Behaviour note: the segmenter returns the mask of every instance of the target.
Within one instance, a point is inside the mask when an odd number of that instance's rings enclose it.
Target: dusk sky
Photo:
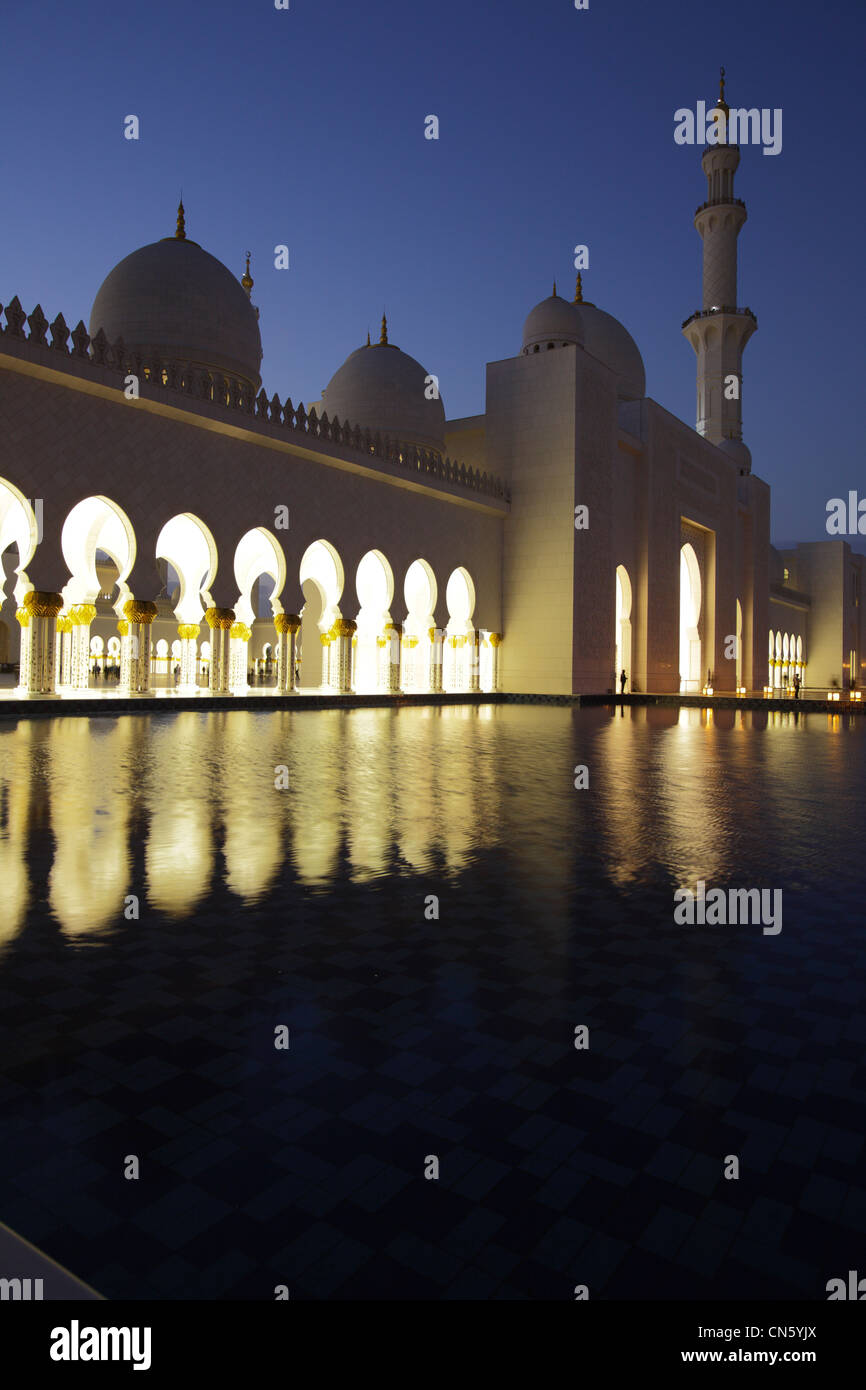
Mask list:
[[[6,6],[0,109],[4,123],[1,303],[18,294],[25,309],[87,322],[96,290],[114,264],[135,248],[173,233],[181,187],[188,235],[240,274],[249,248],[264,350],[262,373],[267,392],[315,401],[333,373],[387,311],[391,340],[437,374],[449,419],[484,410],[485,363],[518,353],[524,316],[556,281],[563,296],[574,294],[573,247],[589,246],[584,296],[624,321],[643,353],[649,395],[690,424],[695,418],[695,358],[679,327],[701,300],[701,244],[692,217],[707,195],[699,148],[674,144],[674,111],[717,95],[719,64],[726,64],[729,104],[783,111],[783,148],[775,158],[745,145],[734,189],[749,211],[739,242],[739,304],[755,310],[759,329],[744,353],[743,428],[755,471],[773,486],[773,542],[824,538],[827,498],[866,488],[861,436],[864,206],[862,129],[858,116],[866,22],[862,0],[823,5],[729,0],[724,4],[594,0],[580,13],[569,0],[332,3],[295,0],[281,12],[268,0],[180,5],[154,0],[144,8],[92,3]],[[126,141],[122,124],[129,113],[140,118],[141,139]],[[289,245],[290,269],[274,269],[274,245]],[[427,114],[440,118],[439,141],[423,138]]]

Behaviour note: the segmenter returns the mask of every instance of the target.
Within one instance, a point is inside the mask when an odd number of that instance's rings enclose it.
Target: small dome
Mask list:
[[[392,440],[439,452],[445,451],[445,410],[441,397],[427,399],[429,374],[419,362],[392,344],[380,342],[353,351],[331,379],[322,395],[322,407],[331,419],[338,415],[340,422],[389,435]]]
[[[176,236],[143,246],[120,261],[104,280],[95,297],[90,318],[91,338],[102,328],[110,343],[121,336],[127,349],[146,358],[191,365],[242,379],[258,390],[262,353],[257,314],[240,282],[224,264],[184,236]]]
[[[741,473],[750,473],[752,461],[750,450],[744,443],[733,438],[726,438],[721,441],[717,447],[735,464]]]
[[[536,346],[542,351],[551,343],[556,347],[569,343],[583,344],[584,332],[581,310],[576,304],[570,303],[556,294],[554,289],[554,294],[537,304],[526,318],[523,330],[523,353],[532,352]]]
[[[585,329],[584,346],[587,351],[614,371],[618,378],[618,393],[620,400],[641,400],[646,396],[645,371],[641,355],[631,335],[619,321],[593,304],[581,302],[579,306]]]

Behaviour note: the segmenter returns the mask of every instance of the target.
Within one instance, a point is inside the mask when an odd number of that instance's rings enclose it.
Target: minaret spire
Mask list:
[[[703,306],[684,323],[683,332],[697,354],[697,431],[716,445],[729,438],[742,442],[742,352],[758,324],[752,311],[737,307],[737,238],[747,216],[744,201],[734,198],[734,176],[740,160],[739,146],[723,143],[707,145],[702,156],[702,167],[707,179],[707,201],[698,208],[693,222],[703,242]],[[728,117],[729,109],[724,97],[725,69],[721,68],[718,106]]]
[[[182,195],[178,206],[175,239],[182,240],[186,239],[184,206],[182,200]]]

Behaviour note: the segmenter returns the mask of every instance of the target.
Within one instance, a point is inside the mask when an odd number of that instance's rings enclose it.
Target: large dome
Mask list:
[[[262,352],[256,312],[240,282],[223,263],[184,236],[175,236],[142,247],[121,260],[103,281],[93,303],[89,330],[92,338],[101,327],[110,343],[121,337],[128,350],[145,358],[158,358],[164,363],[188,364],[241,379],[258,390]]]
[[[362,346],[353,351],[331,379],[322,396],[322,407],[331,419],[337,415],[341,422],[389,435],[393,440],[443,452],[445,448],[445,410],[441,398],[426,399],[431,386],[425,367],[391,343]]]
[[[581,312],[577,305],[569,302],[557,295],[554,287],[554,293],[534,307],[526,318],[523,331],[523,354],[552,347],[559,347],[569,343],[581,345],[584,341],[584,330]]]
[[[644,364],[638,348],[630,334],[618,320],[593,304],[581,301],[579,305],[585,331],[584,347],[587,351],[614,371],[618,379],[618,393],[620,400],[632,400],[643,399],[646,393]]]

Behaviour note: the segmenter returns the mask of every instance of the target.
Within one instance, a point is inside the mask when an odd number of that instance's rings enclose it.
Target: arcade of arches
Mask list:
[[[498,688],[500,635],[475,624],[476,593],[470,572],[461,565],[448,576],[445,593],[448,625],[439,628],[434,617],[439,591],[433,567],[420,556],[412,562],[399,585],[387,557],[377,549],[364,554],[353,577],[358,603],[351,600],[339,551],[325,539],[315,540],[303,554],[297,576],[304,601],[298,613],[286,612],[280,599],[288,581],[286,557],[275,535],[262,526],[249,531],[237,543],[233,563],[238,595],[231,609],[215,606],[209,591],[218,567],[215,541],[203,520],[188,512],[168,519],[157,538],[155,559],[164,587],[157,602],[134,596],[127,582],[136,560],[136,538],[130,519],[109,497],[88,497],[72,508],[62,527],[61,546],[70,577],[60,593],[36,591],[26,573],[39,541],[36,518],[28,501],[14,485],[0,478],[0,600],[10,585],[20,626],[19,693],[38,695],[90,690],[94,679],[111,680],[125,693],[142,694],[167,686],[183,693],[239,694],[260,683],[280,694],[300,689],[323,693],[492,692]]]

